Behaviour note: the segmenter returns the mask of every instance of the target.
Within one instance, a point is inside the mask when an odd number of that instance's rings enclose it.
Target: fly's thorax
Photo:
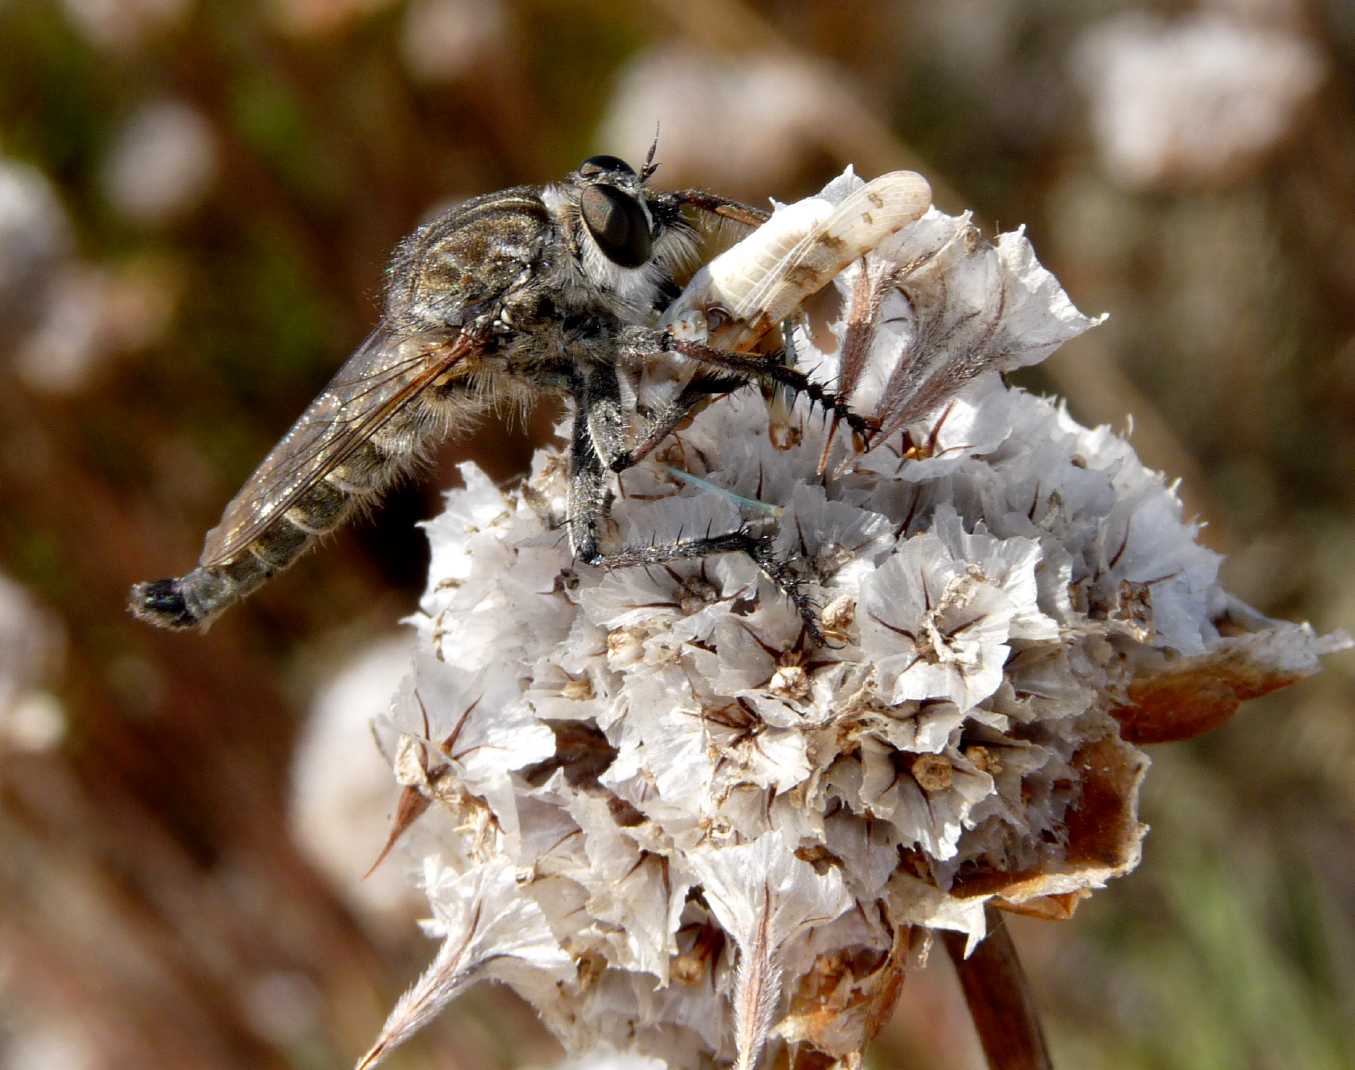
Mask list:
[[[534,282],[556,236],[555,222],[545,208],[539,187],[517,187],[461,202],[418,228],[397,247],[387,271],[387,320],[409,330],[432,330],[468,327],[493,320],[504,297]]]

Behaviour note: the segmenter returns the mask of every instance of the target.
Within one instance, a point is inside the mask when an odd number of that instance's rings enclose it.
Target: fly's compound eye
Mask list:
[[[642,207],[636,199],[610,186],[594,185],[583,190],[580,199],[580,212],[584,223],[600,249],[613,263],[626,268],[638,268],[649,260],[652,248],[649,225]]]
[[[635,173],[632,167],[622,159],[611,155],[598,155],[587,158],[578,168],[578,173],[584,177],[594,177],[601,174],[611,172],[618,172],[628,175],[634,175]]]

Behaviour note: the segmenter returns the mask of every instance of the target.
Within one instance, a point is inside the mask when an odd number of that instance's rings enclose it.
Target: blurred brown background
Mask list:
[[[458,459],[473,458],[499,478],[519,471],[552,415],[448,445],[436,478],[393,495],[375,523],[356,526],[199,637],[153,633],[122,610],[129,582],[186,569],[229,496],[374,321],[386,252],[439,201],[558,176],[595,151],[640,159],[661,122],[659,185],[698,184],[753,201],[803,196],[850,161],[867,176],[904,165],[926,172],[944,210],[974,209],[986,228],[1024,224],[1080,308],[1112,319],[1024,381],[1065,395],[1080,420],[1125,425],[1146,462],[1178,476],[1234,591],[1271,615],[1310,619],[1321,630],[1355,624],[1355,419],[1355,10],[1347,0],[1216,0],[1197,4],[1084,2],[745,3],[718,0],[545,3],[534,0],[0,0],[0,839],[0,1068],[21,1070],[122,1067],[305,1068],[349,1065],[434,949],[418,936],[396,861],[364,883],[394,790],[363,726],[399,677],[398,620],[414,608],[427,561],[416,521],[435,513]],[[1068,925],[1017,924],[1061,1067],[1348,1067],[1355,1041],[1355,658],[1343,656],[1318,679],[1254,705],[1213,737],[1156,752],[1142,807],[1153,827],[1142,868],[1090,901]],[[390,1066],[508,1068],[549,1065],[559,1054],[529,1012],[497,989],[475,992]],[[943,955],[906,988],[899,1016],[871,1056],[874,1067],[977,1067],[979,1057]]]

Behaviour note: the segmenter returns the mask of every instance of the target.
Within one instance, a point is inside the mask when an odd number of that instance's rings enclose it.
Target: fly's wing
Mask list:
[[[328,475],[405,406],[449,372],[479,344],[469,331],[452,337],[399,333],[383,325],[372,332],[258,467],[227,506],[218,525],[208,532],[199,565],[205,567],[229,561],[272,526],[318,481]]]
[[[700,270],[664,319],[680,334],[707,335],[697,339],[721,349],[748,349],[836,275],[906,225],[923,216],[931,202],[930,186],[922,176],[911,172],[890,172],[852,192],[837,205],[814,197],[777,212],[764,226]],[[713,321],[708,313],[718,307],[721,315]]]

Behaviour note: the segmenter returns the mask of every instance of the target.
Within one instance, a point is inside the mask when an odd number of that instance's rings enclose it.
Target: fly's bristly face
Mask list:
[[[676,294],[673,276],[690,267],[696,256],[695,232],[668,198],[647,189],[645,182],[655,169],[651,161],[638,174],[628,163],[615,156],[601,155],[588,158],[561,182],[546,187],[541,197],[558,224],[574,269],[565,288],[589,291],[589,298],[607,305],[616,315],[629,322],[640,322],[654,315]]]

